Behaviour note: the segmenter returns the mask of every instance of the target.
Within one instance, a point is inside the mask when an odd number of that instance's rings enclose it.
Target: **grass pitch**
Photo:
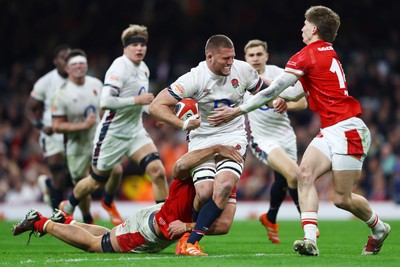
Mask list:
[[[12,225],[16,222],[6,221],[0,221],[1,236],[0,241],[0,266],[94,266],[98,267],[107,266],[142,266],[149,267],[153,266],[174,267],[233,266],[245,267],[250,266],[305,266],[309,267],[314,266],[352,266],[400,266],[400,221],[387,221],[391,224],[392,230],[378,256],[361,256],[361,251],[367,240],[369,231],[363,222],[358,220],[340,221],[324,221],[320,220],[319,225],[321,236],[318,240],[318,246],[320,250],[320,257],[308,257],[295,254],[292,247],[293,241],[303,237],[300,221],[280,221],[280,230],[281,244],[273,244],[268,240],[264,227],[257,221],[235,221],[229,234],[224,236],[206,236],[201,243],[209,257],[187,257],[174,255],[174,245],[158,254],[110,254],[88,253],[72,247],[49,235],[39,238],[32,236],[31,242],[27,246],[28,232],[15,237],[11,233]],[[96,223],[110,227],[108,222],[101,221]]]

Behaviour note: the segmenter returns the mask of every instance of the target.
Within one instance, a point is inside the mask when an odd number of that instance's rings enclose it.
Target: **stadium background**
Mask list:
[[[24,108],[34,82],[52,68],[52,51],[57,44],[68,43],[73,47],[85,49],[89,57],[89,74],[103,80],[104,73],[115,58],[122,54],[120,38],[122,30],[132,23],[142,24],[148,26],[150,35],[146,60],[151,72],[151,89],[155,94],[204,58],[204,44],[209,36],[220,33],[228,35],[235,43],[237,59],[243,59],[243,47],[248,40],[256,38],[269,42],[270,63],[283,67],[291,55],[303,47],[301,32],[305,10],[312,5],[322,4],[331,7],[341,16],[342,24],[334,45],[344,67],[350,94],[359,99],[363,107],[363,117],[372,132],[373,141],[369,156],[365,162],[363,176],[356,189],[371,200],[400,203],[400,37],[398,13],[400,6],[396,1],[374,1],[370,0],[348,1],[292,1],[178,0],[120,0],[116,1],[42,0],[0,0],[0,205],[24,203],[41,199],[36,183],[36,177],[46,170],[38,143],[38,134],[24,118]],[[238,185],[238,199],[243,200],[267,200],[272,173],[248,154],[245,172]],[[145,116],[145,125],[160,151],[168,173],[176,159],[186,151],[185,134],[167,126],[159,128],[151,117]],[[151,201],[151,189],[136,165],[125,163],[125,178],[118,199]],[[292,114],[292,122],[298,136],[299,156],[319,129],[318,118],[312,112],[304,111]],[[321,200],[330,201],[330,180],[329,176],[318,183]]]

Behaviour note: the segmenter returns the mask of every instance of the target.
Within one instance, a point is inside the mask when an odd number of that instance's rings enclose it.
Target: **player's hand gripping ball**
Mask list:
[[[198,112],[198,105],[196,101],[192,99],[186,98],[188,99],[183,99],[176,104],[175,109],[175,113],[177,117],[184,121],[185,121],[190,118],[194,119],[199,117]]]

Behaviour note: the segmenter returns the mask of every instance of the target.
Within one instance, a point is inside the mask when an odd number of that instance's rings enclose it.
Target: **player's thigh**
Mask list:
[[[275,147],[270,153],[268,159],[269,166],[270,166],[275,170],[282,174],[285,178],[291,180],[295,179],[297,174],[299,170],[299,168],[296,162],[280,147]]]
[[[91,154],[89,153],[83,154],[85,153],[77,155],[78,154],[71,155],[67,155],[67,159],[68,167],[72,180],[73,184],[75,184],[82,178],[86,176],[87,176],[89,167],[90,167],[91,158]]]
[[[127,147],[127,140],[118,138],[110,135],[107,135],[102,141],[99,137],[95,137],[94,143],[93,141],[94,146],[92,154],[92,165],[97,171],[109,173],[113,167],[120,163],[123,155],[127,152],[128,148]]]
[[[153,141],[145,130],[146,129],[142,129],[134,135],[126,145],[128,148],[127,154],[126,155],[132,160],[138,163],[140,163],[141,160],[148,155],[152,153],[158,153],[158,150]]]
[[[312,142],[307,148],[303,156],[300,166],[300,171],[301,175],[298,182],[301,183],[307,182],[308,183],[312,183],[324,174],[330,171],[332,167],[331,159],[322,151],[323,147],[321,146],[315,146],[316,144]]]
[[[356,184],[361,176],[361,170],[333,170],[332,173],[332,183],[333,185],[335,202],[338,201],[343,198],[351,198],[352,193],[354,185]]]

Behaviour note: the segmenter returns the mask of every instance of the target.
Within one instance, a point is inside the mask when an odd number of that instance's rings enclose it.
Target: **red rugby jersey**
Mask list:
[[[292,73],[300,77],[300,81],[307,96],[310,109],[316,112],[320,115],[321,123],[322,128],[328,127],[346,119],[361,115],[361,107],[358,101],[349,95],[344,73],[341,64],[331,43],[319,40],[306,46],[299,52],[290,58],[285,68],[285,72]]]
[[[192,179],[190,177],[187,179],[182,181],[174,179],[170,186],[169,190],[169,194],[165,202],[159,211],[155,215],[156,221],[161,231],[163,232],[164,236],[170,239],[167,229],[170,222],[177,220],[181,220],[183,222],[192,222],[192,212],[193,202],[195,195],[195,190]]]

